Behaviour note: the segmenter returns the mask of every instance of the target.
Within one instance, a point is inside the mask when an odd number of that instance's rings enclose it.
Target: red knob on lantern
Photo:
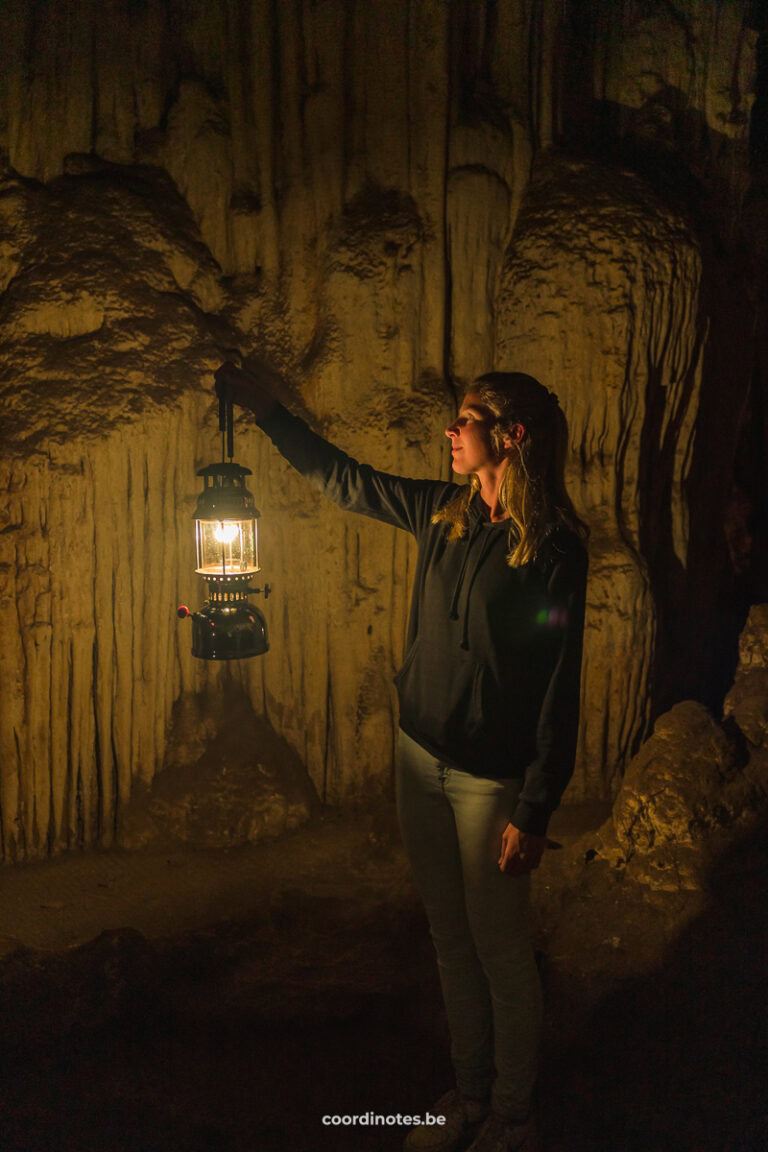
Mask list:
[[[188,617],[191,615],[190,611],[187,607],[182,605],[177,608],[177,616],[183,619]]]

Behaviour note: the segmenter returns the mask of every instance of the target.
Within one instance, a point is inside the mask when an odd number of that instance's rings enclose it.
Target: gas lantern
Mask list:
[[[204,478],[204,486],[195,508],[197,573],[208,582],[208,598],[199,612],[192,612],[182,605],[176,610],[180,618],[191,617],[193,626],[192,655],[209,660],[228,660],[263,655],[269,648],[265,616],[247,600],[248,594],[264,593],[266,599],[272,590],[267,583],[263,588],[250,586],[250,581],[260,570],[258,559],[257,523],[260,514],[244,480],[252,471],[233,462],[233,406],[229,387],[224,381],[218,385],[219,399],[219,424],[222,435],[222,461],[200,469],[196,475]]]

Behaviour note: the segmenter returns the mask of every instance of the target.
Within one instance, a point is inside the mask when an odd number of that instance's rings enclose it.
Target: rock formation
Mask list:
[[[740,662],[728,696],[724,721],[718,722],[700,702],[685,700],[657,718],[653,731],[628,766],[610,816],[598,830],[583,834],[535,876],[536,907],[553,990],[559,986],[585,1011],[631,979],[650,978],[650,997],[678,954],[690,951],[690,961],[720,989],[729,953],[738,956],[743,938],[758,957],[764,951],[768,805],[768,757],[765,746],[767,606],[753,607],[740,638]]]
[[[596,856],[609,864],[620,877],[629,900],[631,891],[701,897],[708,894],[724,855],[762,828],[768,814],[768,751],[765,744],[768,709],[768,605],[753,606],[739,641],[740,660],[732,686],[726,698],[723,722],[719,722],[697,701],[682,701],[657,719],[651,735],[627,767],[609,819],[596,835],[588,835],[574,850],[574,858],[588,854],[587,867]]]

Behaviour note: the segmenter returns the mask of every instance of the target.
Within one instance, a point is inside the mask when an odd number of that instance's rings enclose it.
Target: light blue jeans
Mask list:
[[[522,1120],[529,1110],[537,1072],[541,1029],[542,993],[532,945],[529,874],[514,877],[498,869],[502,835],[514,808],[521,781],[476,776],[434,757],[399,729],[396,769],[396,798],[401,835],[419,893],[424,902],[434,945],[451,1037],[451,1055],[458,1089],[471,1098],[490,1099],[492,1110],[511,1120]]]

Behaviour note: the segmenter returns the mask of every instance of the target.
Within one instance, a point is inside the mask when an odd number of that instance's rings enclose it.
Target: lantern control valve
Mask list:
[[[248,587],[248,592],[250,593],[257,594],[263,592],[266,601],[269,596],[272,590],[271,586],[269,584],[265,584],[264,588],[256,587]]]

